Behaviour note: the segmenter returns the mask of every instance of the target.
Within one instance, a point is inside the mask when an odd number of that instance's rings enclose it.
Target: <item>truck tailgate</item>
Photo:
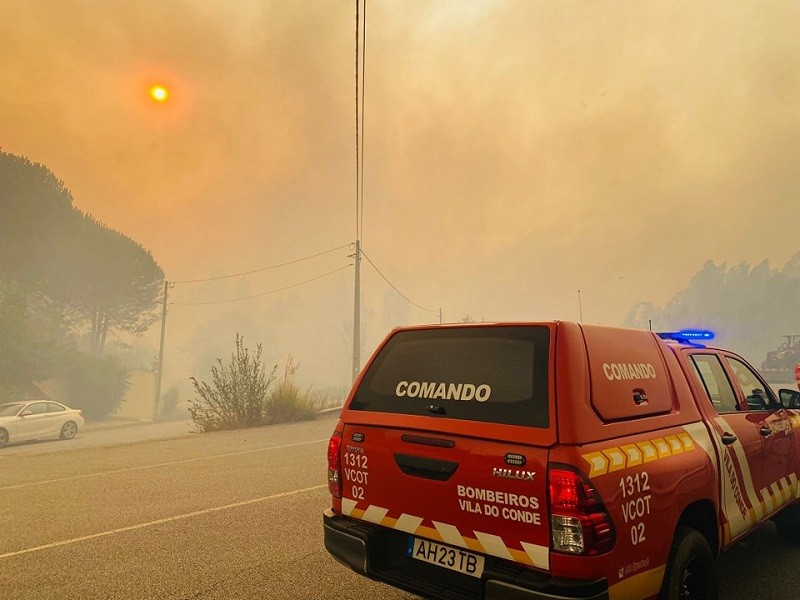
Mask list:
[[[547,448],[444,434],[429,430],[390,428],[344,423],[342,443],[342,514],[409,534],[408,556],[431,551],[414,544],[417,537],[547,570],[549,566],[550,531],[546,509],[546,482]],[[463,557],[455,554],[448,560],[463,561]]]

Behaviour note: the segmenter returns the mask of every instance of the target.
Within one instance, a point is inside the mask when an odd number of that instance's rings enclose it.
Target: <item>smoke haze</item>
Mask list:
[[[437,321],[440,307],[446,321],[579,319],[579,288],[584,321],[618,326],[638,300],[664,305],[706,261],[784,264],[797,250],[800,131],[800,4],[781,2],[545,2],[457,0],[397,1],[367,2],[363,246],[367,255],[390,281],[419,306],[406,303],[367,263],[363,263],[364,360],[391,325]],[[348,268],[296,288],[265,294],[346,267],[355,236],[354,4],[337,0],[292,3],[242,0],[232,3],[188,1],[2,0],[0,31],[0,146],[49,167],[71,190],[76,206],[149,248],[172,282],[254,270],[337,248],[312,260],[233,279],[175,285],[170,292],[165,386],[186,379],[214,357],[231,351],[236,330],[250,343],[264,342],[266,357],[277,362],[291,352],[302,367],[298,374],[319,385],[349,384],[354,270]],[[152,103],[146,90],[160,82],[172,91],[168,103]],[[221,304],[189,304],[260,295],[255,298]],[[157,350],[157,330],[144,339]]]

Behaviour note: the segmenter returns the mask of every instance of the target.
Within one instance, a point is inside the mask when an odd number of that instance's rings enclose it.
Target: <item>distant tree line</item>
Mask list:
[[[687,288],[677,294],[661,309],[648,302],[639,302],[630,310],[624,325],[645,329],[651,324],[654,331],[675,330],[688,327],[711,329],[715,331],[719,345],[742,354],[758,367],[768,351],[776,349],[783,340],[782,335],[800,334],[800,250],[780,269],[771,269],[767,260],[752,268],[747,261],[729,268],[723,263],[719,265],[710,260],[692,277]]]
[[[83,406],[91,414],[108,412],[106,405],[120,401],[125,392],[127,372],[113,357],[104,357],[108,336],[114,332],[143,333],[158,317],[158,305],[165,275],[150,253],[139,244],[74,207],[71,192],[44,165],[32,163],[25,158],[0,151],[0,395],[0,402],[35,393],[34,383],[60,374],[75,395],[74,403],[78,408],[86,395],[117,397],[99,401],[96,409]]]

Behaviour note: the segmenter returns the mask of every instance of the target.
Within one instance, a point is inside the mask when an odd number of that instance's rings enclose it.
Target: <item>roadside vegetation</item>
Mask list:
[[[148,374],[154,376],[156,365],[151,348],[138,348],[130,342],[157,322],[165,291],[164,273],[148,249],[75,207],[70,190],[46,166],[0,150],[0,402],[48,397],[83,411],[88,420],[106,420],[127,407],[126,394],[140,403]],[[294,377],[299,365],[289,356],[280,379],[277,365],[269,370],[262,361],[261,346],[249,352],[237,334],[236,349],[229,364],[217,360],[207,382],[192,379],[196,399],[190,403],[187,392],[174,386],[161,395],[157,420],[184,419],[189,415],[201,430],[245,427],[313,418],[318,410],[340,404],[338,395],[299,387]],[[127,418],[149,418],[152,413],[135,407]],[[226,322],[225,332],[242,331]],[[196,347],[211,348],[207,339]],[[213,351],[212,357],[225,354]]]
[[[267,422],[274,423],[310,420],[314,419],[318,411],[316,399],[312,396],[310,385],[307,389],[301,389],[295,381],[294,376],[299,367],[299,363],[294,363],[293,358],[289,355],[285,364],[283,377],[273,388],[268,395],[265,404],[265,413]]]
[[[83,410],[85,417],[90,420],[102,420],[113,414],[122,403],[130,386],[130,371],[114,356],[97,357],[90,354],[75,352],[63,367],[62,377],[68,397],[75,399],[74,406]]]
[[[119,334],[140,335],[157,320],[164,274],[150,252],[131,239],[76,208],[70,191],[50,170],[23,157],[0,151],[0,401],[45,397],[46,393],[74,408],[83,409],[88,419],[104,419],[113,413],[123,400],[130,383],[130,370],[107,349]]]
[[[178,386],[173,385],[166,392],[161,395],[159,406],[159,412],[158,421],[165,421],[183,420],[187,418],[188,414],[185,408],[180,405],[180,394]]]
[[[254,351],[245,347],[243,335],[236,333],[235,348],[228,361],[218,358],[212,367],[209,381],[190,378],[196,396],[189,401],[189,412],[192,420],[200,432],[246,428],[276,423],[313,420],[320,409],[331,404],[327,396],[314,394],[310,388],[301,389],[293,378],[299,366],[290,355],[285,362],[282,379],[276,380],[278,365],[268,368],[262,357],[263,347],[258,343]]]

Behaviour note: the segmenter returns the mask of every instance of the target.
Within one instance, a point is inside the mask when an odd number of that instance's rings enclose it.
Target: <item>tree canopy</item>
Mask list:
[[[29,317],[25,296],[11,286],[4,285],[0,290],[0,382],[16,386],[23,386],[31,382],[45,379],[53,373],[53,349],[43,335],[37,335],[35,329],[36,323]]]
[[[777,348],[784,335],[800,333],[800,251],[780,269],[771,269],[768,262],[764,261],[754,267],[745,261],[728,269],[725,263],[717,264],[710,260],[694,275],[685,289],[677,294],[661,309],[648,302],[640,302],[633,307],[626,318],[625,325],[645,329],[651,320],[653,330],[660,331],[687,328],[702,328],[715,330],[719,345],[740,353],[758,367],[768,351]]]
[[[157,307],[164,279],[163,272],[149,252],[134,241],[75,208],[69,190],[44,165],[32,163],[25,158],[0,151],[0,284],[13,287],[25,299],[22,308],[17,300],[0,304],[0,321],[17,322],[21,309],[34,329],[37,323],[47,321],[54,327],[87,337],[90,350],[98,356],[102,356],[108,332],[119,331],[137,334],[147,329],[157,317]],[[22,337],[26,328],[18,328]]]
[[[32,163],[22,157],[0,152],[0,279],[16,281],[34,290],[46,285],[45,278],[66,258],[61,251],[80,215],[73,207],[71,195],[64,185],[43,165]],[[48,293],[54,293],[53,284]]]
[[[84,216],[81,227],[84,231],[80,246],[75,249],[80,267],[73,275],[75,284],[70,297],[70,303],[79,319],[88,325],[91,350],[98,355],[102,355],[108,332],[114,330],[137,334],[146,331],[158,317],[156,310],[161,292],[164,278],[163,272],[148,251],[122,234],[105,227],[88,216]]]

